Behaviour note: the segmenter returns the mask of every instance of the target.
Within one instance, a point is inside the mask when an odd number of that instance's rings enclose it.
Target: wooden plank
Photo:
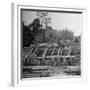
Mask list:
[[[42,56],[42,58],[44,58],[49,47],[47,47],[44,52]]]
[[[59,48],[58,52],[58,56],[61,51],[61,48]]]
[[[39,47],[40,46],[37,46],[33,53],[34,56],[35,54],[35,53]]]
[[[42,57],[36,57],[39,58],[68,58],[66,57],[72,58],[76,56],[72,56],[68,55],[66,56],[60,55],[62,56],[56,55],[52,56],[48,56]]]
[[[55,46],[54,48],[51,55],[52,56],[56,48]]]
[[[71,51],[71,47],[70,45],[68,55],[70,55]]]

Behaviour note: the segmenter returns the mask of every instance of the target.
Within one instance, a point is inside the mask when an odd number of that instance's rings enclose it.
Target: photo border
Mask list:
[[[87,11],[86,8],[70,7],[60,6],[62,7],[55,7],[39,6],[33,6],[28,4],[24,4],[12,3],[11,8],[11,20],[12,18],[11,25],[11,42],[12,46],[11,44],[12,48],[11,46],[12,51],[10,52],[12,52],[11,55],[11,82],[12,86],[29,86],[30,84],[31,83],[36,81],[36,80],[40,82],[42,80],[44,80],[57,79],[57,77],[51,77],[47,78],[49,77],[41,78],[31,78],[23,80],[19,79],[21,78],[21,61],[20,63],[21,59],[20,61],[21,55],[21,47],[20,49],[21,43],[20,44],[21,40],[21,14],[20,16],[21,12],[21,9],[33,9],[46,10],[50,10],[54,11],[52,10],[58,11],[56,10],[61,11],[59,10],[63,11],[72,12],[72,11],[77,12],[82,12],[83,18],[82,16],[83,20],[83,23],[82,21],[83,27],[81,39],[81,73],[82,71],[81,76],[62,76],[58,78],[58,79],[62,79],[61,82],[61,83],[64,82],[64,83],[67,82],[65,83],[70,82],[76,82],[81,81],[79,82],[86,81],[87,81],[87,70],[86,70],[87,68],[86,67],[87,61],[83,60],[83,30],[87,29],[86,28],[86,24],[87,20],[86,19],[87,15]]]

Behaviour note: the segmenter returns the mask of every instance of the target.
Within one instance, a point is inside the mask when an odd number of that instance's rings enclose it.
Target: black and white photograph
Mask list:
[[[82,20],[83,22],[82,16],[82,12],[72,11],[54,10],[48,10],[30,9],[26,9],[22,8],[20,12],[21,19],[20,23],[21,27],[20,33],[21,31],[21,37],[20,41],[21,45],[21,61],[20,59],[21,65],[21,75],[21,79],[30,78],[36,78],[55,77],[68,77],[73,76],[71,77],[77,76],[81,76],[82,71],[81,67],[82,63],[81,56],[81,47],[82,29]]]

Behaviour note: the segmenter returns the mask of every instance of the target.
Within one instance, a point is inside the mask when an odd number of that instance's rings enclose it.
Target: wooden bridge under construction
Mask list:
[[[28,56],[30,60],[31,57],[36,57],[36,59],[41,60],[52,60],[53,61],[57,59],[60,60],[62,60],[62,62],[67,63],[68,58],[69,60],[70,61],[76,58],[76,59],[80,59],[80,50],[76,51],[78,52],[73,51],[71,47],[68,47],[62,48],[59,46],[39,46],[41,45],[37,46],[32,45],[30,48],[25,48],[25,50],[27,53],[25,57],[27,58]]]
[[[32,45],[29,47],[24,48],[24,54],[23,63],[23,67],[21,67],[25,70],[23,71],[27,71],[27,68],[30,72],[31,68],[32,68],[35,74],[37,71],[38,73],[41,72],[45,72],[45,69],[47,73],[48,69],[50,69],[49,72],[53,71],[48,67],[46,66],[51,66],[55,69],[54,67],[57,66],[59,67],[59,71],[61,67],[59,66],[75,66],[73,67],[78,66],[80,65],[80,50],[76,51],[78,52],[74,51],[73,50],[69,45],[69,47],[65,47],[63,48],[59,46],[52,46],[44,45],[40,45],[34,46],[36,45]],[[26,75],[27,78],[27,75],[29,75],[29,78],[32,74],[33,76],[33,74],[28,73],[30,74],[25,74],[24,73],[24,78],[25,76]],[[78,65],[77,64],[78,62]]]

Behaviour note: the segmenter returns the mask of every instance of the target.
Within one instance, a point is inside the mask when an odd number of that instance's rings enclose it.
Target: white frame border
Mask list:
[[[82,12],[83,18],[83,29],[84,31],[87,27],[86,28],[87,22],[87,10],[86,8],[76,7],[69,7],[60,5],[62,6],[60,7],[55,7],[39,6],[33,6],[28,4],[12,3],[11,8],[11,15],[12,13],[11,17],[12,21],[11,22],[11,45],[12,43],[11,47],[12,45],[11,50],[12,48],[11,55],[11,85],[14,86],[30,86],[30,84],[34,83],[37,79],[37,82],[41,82],[40,79],[41,78],[36,79],[32,80],[34,79],[26,80],[20,80],[20,46],[19,48],[20,44],[20,27],[21,29],[20,25],[21,27],[20,22],[20,9],[22,8],[27,9],[25,8],[35,9],[50,10],[58,10],[73,11]],[[82,63],[81,69],[82,67],[82,76],[78,78],[68,78],[66,79],[62,77],[60,78],[62,78],[60,83],[64,83],[75,82],[86,82],[87,80],[87,61],[85,60],[83,60],[83,52],[81,51],[82,61],[84,61],[80,63]],[[82,45],[81,48],[82,48],[81,50],[83,50],[83,32],[82,35],[82,43],[81,41]],[[43,77],[43,80],[46,80],[47,78],[44,79]],[[55,77],[54,79],[56,79]]]

